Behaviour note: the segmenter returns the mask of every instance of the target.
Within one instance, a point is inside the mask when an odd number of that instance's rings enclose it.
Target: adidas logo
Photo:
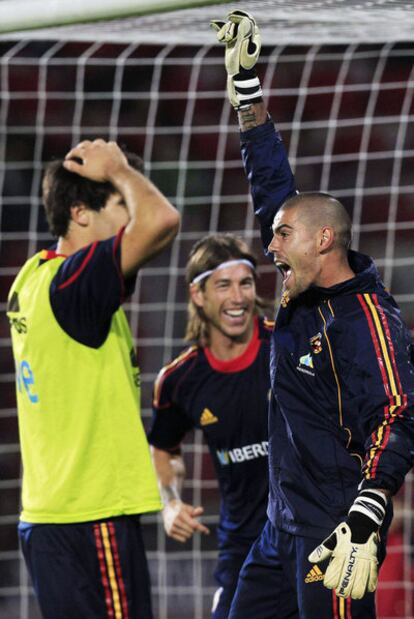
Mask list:
[[[203,426],[209,425],[218,422],[218,418],[207,408],[205,408],[202,413],[200,419],[200,425]]]
[[[317,565],[314,565],[305,578],[305,583],[309,583],[316,582],[323,580],[324,576],[324,575],[320,569]]]

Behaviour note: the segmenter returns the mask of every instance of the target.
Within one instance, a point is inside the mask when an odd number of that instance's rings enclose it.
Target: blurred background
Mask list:
[[[114,139],[144,157],[147,174],[182,213],[182,229],[174,245],[140,271],[135,293],[125,306],[136,342],[142,374],[143,416],[146,427],[150,419],[152,386],[158,370],[183,348],[187,297],[183,271],[191,245],[209,231],[235,231],[251,243],[259,257],[259,293],[277,303],[280,288],[275,268],[264,259],[240,158],[237,118],[226,99],[222,49],[215,45],[188,45],[168,43],[107,42],[99,40],[71,41],[63,38],[0,40],[1,107],[0,112],[0,548],[0,619],[39,619],[39,615],[19,552],[16,531],[19,503],[21,469],[15,401],[14,369],[6,310],[7,292],[20,266],[34,251],[52,245],[39,197],[43,163],[62,156],[81,139]],[[414,331],[414,185],[413,42],[327,43],[271,45],[266,41],[258,68],[269,110],[284,139],[300,190],[328,190],[344,203],[354,223],[354,247],[374,257],[409,326]],[[215,535],[195,538],[184,546],[166,539],[157,515],[144,518],[145,539],[151,568],[155,617],[162,619],[208,619],[215,585],[212,575],[216,554]],[[397,500],[397,515],[389,549],[389,566],[384,568],[379,594],[380,617],[414,618],[412,566],[412,479],[411,474]],[[209,455],[197,431],[186,441],[184,454],[187,466],[184,499],[205,506],[205,522],[215,530],[220,500]]]

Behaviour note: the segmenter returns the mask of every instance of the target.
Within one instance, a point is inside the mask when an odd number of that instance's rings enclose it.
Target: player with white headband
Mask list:
[[[153,422],[149,437],[164,503],[163,518],[167,535],[180,542],[186,542],[196,531],[206,535],[210,531],[200,520],[204,507],[192,505],[191,496],[181,498],[182,483],[185,472],[180,446],[185,434],[195,428],[202,430],[213,460],[219,484],[221,503],[219,524],[217,528],[219,554],[215,577],[219,586],[213,601],[212,618],[227,619],[240,568],[251,545],[260,532],[265,522],[268,487],[267,431],[269,340],[273,325],[260,315],[263,305],[256,292],[256,259],[244,241],[232,235],[217,234],[204,237],[193,246],[186,269],[189,297],[186,339],[194,344],[160,371],[154,387]]]
[[[200,282],[207,277],[208,277],[215,271],[220,270],[224,268],[238,264],[244,264],[249,267],[254,271],[256,266],[249,260],[245,259],[234,259],[222,263],[218,265],[215,269],[210,269],[203,272],[198,275],[192,280],[191,284],[195,284]]]

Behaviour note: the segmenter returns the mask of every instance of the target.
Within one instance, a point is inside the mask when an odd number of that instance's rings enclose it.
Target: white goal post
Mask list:
[[[143,417],[146,425],[150,419],[152,383],[159,368],[181,350],[186,314],[185,264],[191,245],[209,231],[236,231],[252,243],[259,256],[260,291],[263,296],[276,297],[279,289],[276,271],[262,256],[258,229],[252,215],[246,180],[241,166],[237,119],[226,98],[223,52],[209,27],[209,19],[223,17],[236,6],[254,13],[263,32],[264,45],[258,68],[267,104],[283,136],[300,190],[330,190],[348,209],[354,223],[354,247],[374,257],[410,328],[414,331],[414,174],[414,36],[412,3],[388,0],[249,0],[245,2],[217,3],[182,9],[176,1],[173,9],[125,18],[120,11],[109,20],[60,26],[61,21],[28,31],[24,14],[15,31],[0,34],[0,196],[0,618],[40,619],[19,553],[15,531],[19,509],[20,463],[14,392],[14,372],[7,321],[4,314],[7,291],[20,266],[35,250],[51,243],[42,211],[39,188],[44,162],[63,155],[81,138],[116,139],[144,157],[147,173],[182,213],[182,230],[171,248],[141,270],[134,295],[126,305],[142,368]],[[156,619],[207,619],[215,586],[212,574],[216,555],[215,531],[219,508],[217,488],[209,456],[198,432],[184,444],[188,473],[184,491],[186,500],[206,506],[205,522],[214,530],[210,537],[196,537],[184,547],[167,539],[158,516],[145,517],[144,528],[152,579]],[[410,475],[398,500],[396,542],[389,550],[401,570],[380,586],[387,597],[398,596],[400,619],[414,619],[412,568],[413,479]],[[0,0],[0,16],[7,7],[22,8],[18,1]],[[55,4],[78,6],[76,1]]]
[[[71,2],[63,2],[59,0],[1,0],[0,5],[0,32],[9,32],[32,29],[90,22],[150,14],[172,10],[178,10],[211,4],[219,4],[227,0],[214,0],[209,2],[205,0],[87,0],[71,0]]]
[[[211,33],[208,26],[210,20],[222,16],[236,7],[253,13],[260,24],[263,43],[271,45],[300,43],[307,44],[365,42],[392,42],[413,40],[414,7],[411,0],[237,0],[231,2],[220,0],[90,0],[86,2],[81,0],[0,0],[0,36],[19,40],[28,36],[37,39],[103,40],[115,42],[157,42],[198,45],[211,43]]]

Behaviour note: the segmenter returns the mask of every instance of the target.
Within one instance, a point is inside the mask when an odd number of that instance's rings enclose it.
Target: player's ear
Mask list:
[[[328,251],[333,246],[335,238],[335,234],[334,229],[330,226],[325,226],[318,231],[317,239],[318,249],[320,253],[324,253]]]
[[[91,210],[86,208],[83,203],[79,203],[72,206],[70,210],[71,210],[71,219],[77,224],[82,227],[87,227],[90,223]]]
[[[189,291],[190,297],[193,303],[198,307],[203,307],[204,301],[204,296],[203,291],[200,286],[199,284],[190,284],[189,289]]]

